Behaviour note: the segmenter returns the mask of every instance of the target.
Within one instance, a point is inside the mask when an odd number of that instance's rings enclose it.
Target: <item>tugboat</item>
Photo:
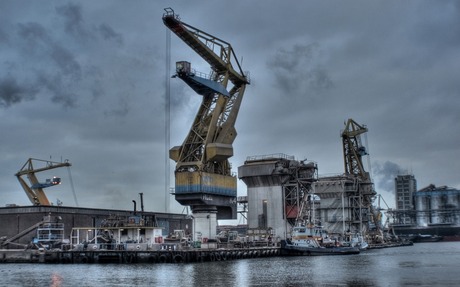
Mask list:
[[[302,226],[298,226],[293,228],[292,235],[292,239],[282,240],[281,243],[281,254],[284,255],[319,256],[317,255],[340,255],[359,254],[360,252],[359,247],[346,247],[330,246],[326,247],[319,244],[317,237],[311,235],[307,227]]]
[[[341,241],[341,246],[348,246],[355,247],[359,248],[359,250],[363,251],[368,249],[369,245],[365,240],[363,236],[359,233],[352,234],[348,233],[346,236],[346,240],[342,242]]]
[[[418,234],[418,235],[414,237],[413,241],[414,243],[431,242],[438,242],[442,240],[443,240],[443,236],[427,234]]]

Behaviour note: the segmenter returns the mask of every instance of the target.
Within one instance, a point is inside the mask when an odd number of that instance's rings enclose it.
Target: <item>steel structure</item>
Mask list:
[[[61,182],[60,178],[54,177],[51,179],[47,179],[46,183],[40,183],[38,179],[35,174],[40,172],[62,167],[70,167],[71,165],[68,161],[62,162],[56,162],[31,158],[30,157],[20,170],[15,175],[23,188],[32,204],[37,205],[51,205],[43,189],[52,186],[60,184]],[[34,168],[33,163],[36,162],[40,162],[45,163],[45,167],[38,168]],[[31,184],[30,187],[24,179],[23,176],[26,176]]]
[[[202,96],[202,102],[186,138],[181,146],[176,146],[170,149],[170,158],[176,162],[175,175],[175,198],[180,204],[190,206],[194,214],[207,214],[206,219],[236,219],[236,178],[232,173],[230,164],[228,160],[233,154],[233,142],[236,136],[235,124],[246,86],[249,82],[247,75],[243,72],[240,65],[230,44],[220,39],[181,21],[178,15],[170,8],[166,8],[163,17],[164,24],[211,66],[211,74],[207,76],[192,70],[190,62],[182,61],[176,63],[176,74],[172,77],[179,77],[197,93]],[[210,230],[210,236],[215,234]]]
[[[344,186],[348,192],[348,196],[350,211],[350,225],[354,225],[358,230],[371,236],[370,231],[371,227],[371,223],[374,224],[375,235],[383,239],[383,232],[381,222],[381,215],[380,210],[375,208],[372,204],[376,194],[370,175],[364,168],[362,157],[368,155],[366,148],[362,143],[361,139],[361,135],[365,134],[368,130],[366,126],[357,124],[353,119],[348,119],[345,125],[345,128],[341,134],[343,146],[345,176],[353,179],[350,184]]]
[[[313,187],[313,183],[318,180],[318,171],[317,164],[313,162],[306,163],[302,160],[301,162],[294,164],[289,167],[290,174],[290,178],[283,186],[285,214],[287,221],[289,225],[288,228],[291,229],[296,226],[303,225],[315,225],[315,204],[316,202]]]
[[[342,138],[344,158],[345,174],[354,176],[363,180],[369,180],[369,175],[364,169],[362,161],[362,156],[367,155],[366,148],[362,144],[360,136],[368,131],[367,127],[357,124],[353,119],[349,119],[346,123],[345,128],[342,133]]]

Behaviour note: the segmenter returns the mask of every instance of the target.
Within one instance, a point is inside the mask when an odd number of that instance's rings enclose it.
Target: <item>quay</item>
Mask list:
[[[74,264],[111,263],[127,264],[142,263],[195,263],[234,260],[264,257],[272,257],[280,255],[280,247],[248,247],[246,248],[212,249],[201,249],[197,248],[186,250],[163,250],[147,251],[115,250],[40,250],[32,249],[28,250],[18,249],[14,249],[0,250],[0,263],[43,263]]]

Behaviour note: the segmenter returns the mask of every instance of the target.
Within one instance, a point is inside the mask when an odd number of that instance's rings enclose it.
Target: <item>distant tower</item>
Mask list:
[[[397,175],[395,179],[395,188],[396,194],[395,198],[396,202],[396,208],[401,211],[407,211],[407,213],[400,213],[402,218],[399,218],[399,224],[411,224],[411,217],[407,215],[415,208],[414,203],[414,194],[417,190],[417,186],[416,181],[414,175]]]

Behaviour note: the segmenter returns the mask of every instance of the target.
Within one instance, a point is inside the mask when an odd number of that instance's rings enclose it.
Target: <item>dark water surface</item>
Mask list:
[[[105,264],[0,264],[0,286],[145,286],[279,286],[460,286],[460,242],[439,242],[437,243],[419,243],[412,246],[364,251],[358,255],[307,257],[282,257],[249,259],[229,261],[182,264],[135,264],[131,265]]]

